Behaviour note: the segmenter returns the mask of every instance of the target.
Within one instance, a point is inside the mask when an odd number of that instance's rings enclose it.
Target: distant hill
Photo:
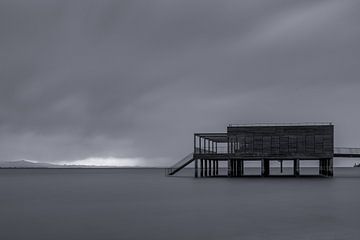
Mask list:
[[[99,166],[79,165],[64,165],[45,163],[39,163],[26,160],[20,160],[18,161],[8,161],[0,162],[0,168],[99,168]],[[110,166],[101,166],[101,168],[113,168]]]
[[[0,162],[0,168],[55,168],[60,166],[58,165],[46,163],[37,163],[25,160],[20,160],[18,161],[12,161]]]

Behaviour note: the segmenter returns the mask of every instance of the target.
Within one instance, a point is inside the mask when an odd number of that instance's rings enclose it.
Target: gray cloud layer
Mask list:
[[[68,161],[92,157],[146,158],[144,164],[157,165],[174,161],[191,150],[193,131],[223,131],[229,122],[270,122],[333,121],[336,125],[337,145],[360,146],[359,114],[357,110],[360,97],[360,52],[359,1],[310,0],[306,1],[284,0],[212,1],[205,0],[177,1],[108,1],[2,0],[0,7],[0,161],[24,158],[42,161]]]

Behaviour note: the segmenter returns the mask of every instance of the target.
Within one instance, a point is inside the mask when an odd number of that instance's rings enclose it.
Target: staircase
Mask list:
[[[189,164],[194,160],[192,152],[185,157],[174,165],[169,168],[167,168],[165,169],[167,177],[173,175],[185,167]]]

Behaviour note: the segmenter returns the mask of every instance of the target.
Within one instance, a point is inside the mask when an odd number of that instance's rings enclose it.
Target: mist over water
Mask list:
[[[192,170],[185,170],[182,175],[175,177],[165,177],[163,169],[0,169],[0,239],[68,239],[158,239],[276,239],[360,239],[359,221],[360,207],[360,168],[335,168],[335,178],[212,178],[194,179]]]

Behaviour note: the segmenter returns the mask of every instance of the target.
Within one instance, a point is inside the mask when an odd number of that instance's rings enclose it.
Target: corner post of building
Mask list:
[[[264,161],[265,163],[264,159],[261,159],[261,176],[265,176],[265,168],[264,163],[265,165]]]

